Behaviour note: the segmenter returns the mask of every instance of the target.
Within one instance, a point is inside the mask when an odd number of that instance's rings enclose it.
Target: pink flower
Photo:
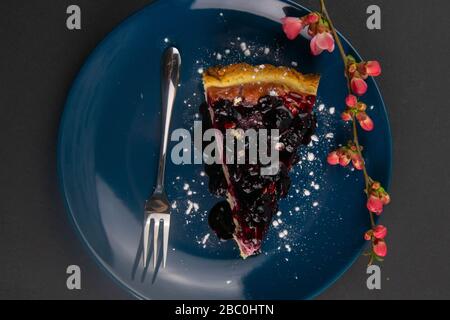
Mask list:
[[[390,203],[390,198],[389,194],[387,194],[386,192],[382,194],[381,197],[381,201],[382,201],[384,205],[386,205]]]
[[[377,225],[373,230],[373,234],[376,239],[380,239],[381,240],[385,238],[387,234],[387,228],[382,225]]]
[[[375,181],[375,182],[372,183],[371,188],[372,190],[376,191],[380,189],[381,187],[381,186],[380,182]]]
[[[387,248],[386,244],[384,240],[378,240],[378,239],[374,241],[373,246],[373,250],[376,255],[380,257],[385,257],[387,254]]]
[[[381,67],[378,61],[369,61],[365,63],[365,73],[370,76],[379,76],[381,73]]]
[[[336,151],[334,151],[330,153],[329,154],[327,158],[327,162],[331,165],[337,165],[339,162],[339,157]]]
[[[349,94],[346,98],[346,104],[347,106],[352,108],[356,106],[358,101],[357,102],[357,97],[351,94]]]
[[[374,214],[380,215],[383,211],[383,202],[379,198],[374,195],[370,195],[370,196],[367,202],[367,209],[371,212],[376,213]]]
[[[303,22],[300,18],[292,17],[286,17],[281,19],[281,21],[283,25],[283,30],[285,33],[288,39],[292,40],[296,38],[300,33],[304,27]]]
[[[366,104],[362,102],[358,102],[356,108],[357,106],[357,110],[360,111],[361,111],[365,112],[367,108],[367,105]]]
[[[374,124],[371,118],[364,112],[358,112],[356,116],[357,119],[360,125],[364,130],[368,131],[372,131],[374,127]]]
[[[367,206],[368,210],[378,215],[380,215],[381,214],[383,210],[383,206],[389,204],[390,200],[390,196],[389,195],[384,189],[379,182],[373,181],[370,186],[369,197],[367,202]]]
[[[353,92],[354,93],[359,96],[360,96],[364,95],[367,91],[368,87],[366,82],[362,79],[357,77],[353,77],[351,80],[351,88]]]
[[[352,120],[352,116],[349,112],[345,111],[341,114],[341,119],[344,121],[348,121]]]
[[[349,142],[346,146],[341,147],[335,151],[330,152],[327,158],[327,162],[331,165],[339,164],[345,168],[351,161],[354,167],[354,168],[358,170],[362,170],[364,166],[364,160],[359,154],[356,146],[353,142]]]
[[[319,20],[319,15],[316,13],[310,13],[312,14],[308,14],[305,18],[305,20],[306,24],[310,25],[311,24],[317,23]]]
[[[344,154],[340,154],[339,157],[339,164],[344,167],[348,165],[350,163],[351,159],[349,155],[345,153]]]
[[[348,65],[348,69],[347,71],[350,77],[353,78],[355,74],[358,70],[358,65],[355,63],[350,63],[352,64]]]
[[[363,161],[359,154],[354,154],[352,157],[352,163],[355,169],[360,170],[364,169],[363,168]]]
[[[373,236],[374,240],[382,240],[386,237],[387,233],[387,228],[382,225],[377,225],[372,229],[367,231],[364,235],[364,239],[368,241],[372,239]]]
[[[332,35],[328,32],[324,31],[326,32],[318,33],[311,39],[310,46],[312,54],[317,56],[317,55],[321,54],[324,50],[326,50],[330,53],[334,51],[335,45],[334,39]]]

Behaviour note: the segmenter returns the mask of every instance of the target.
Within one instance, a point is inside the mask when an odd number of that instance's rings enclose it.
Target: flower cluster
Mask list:
[[[335,151],[333,151],[329,154],[327,158],[327,162],[331,165],[335,165],[339,164],[344,167],[348,165],[351,161],[354,168],[358,170],[362,170],[363,168],[364,161],[360,155],[358,151],[356,146],[353,141],[349,141],[347,145],[341,147]]]
[[[355,117],[358,121],[362,129],[366,131],[372,131],[374,127],[374,124],[371,118],[366,113],[367,106],[364,102],[359,102],[356,96],[352,94],[349,94],[346,99],[346,109],[341,115],[342,120],[347,121],[352,121]]]
[[[351,56],[346,56],[346,75],[348,79],[351,92],[347,97],[345,101],[346,103],[346,109],[341,115],[341,117],[344,121],[357,120],[363,130],[368,131],[372,131],[374,127],[374,124],[372,120],[366,112],[367,106],[366,104],[358,100],[357,96],[362,96],[367,92],[368,86],[365,80],[370,76],[379,76],[381,73],[381,67],[378,61],[364,61],[357,63],[355,59]]]
[[[388,204],[390,203],[390,196],[380,184],[379,182],[372,182],[370,185],[368,193],[367,209],[371,212],[375,213],[376,215],[380,215],[383,211],[383,207]]]
[[[333,52],[335,48],[335,42],[330,30],[330,26],[327,20],[323,18],[321,14],[316,12],[314,12],[300,18],[294,17],[286,17],[282,19],[283,29],[287,37],[292,40],[298,36],[304,28],[308,28],[307,32],[309,36],[311,36],[310,48],[313,55],[320,55],[325,49],[329,52]]]
[[[375,260],[382,262],[384,257],[387,255],[387,245],[384,239],[387,234],[387,228],[382,225],[375,225],[372,219],[372,229],[368,231],[364,234],[364,239],[371,242],[371,251],[366,254],[370,257],[369,265]],[[368,198],[366,206],[370,213],[373,214],[380,215],[383,211],[384,206],[390,203],[390,196],[381,185],[379,182],[374,181],[370,181],[367,193]]]
[[[364,95],[367,92],[368,86],[365,80],[370,76],[375,77],[381,75],[381,67],[378,61],[370,61],[357,63],[354,57],[350,56],[347,56],[346,69],[347,75],[350,81],[351,90],[355,95],[360,96]]]
[[[353,121],[353,140],[328,155],[327,162],[331,165],[339,164],[344,167],[352,163],[354,168],[363,172],[367,197],[367,205],[372,229],[365,233],[364,238],[372,243],[372,250],[367,254],[370,258],[369,265],[375,260],[380,261],[388,254],[385,239],[388,230],[383,226],[375,224],[374,215],[380,215],[385,205],[389,204],[390,198],[379,182],[375,182],[368,174],[362,152],[363,148],[359,143],[356,121],[364,131],[373,131],[374,123],[366,112],[368,106],[363,102],[359,101],[358,97],[362,96],[368,91],[368,85],[366,81],[369,76],[375,77],[381,75],[381,67],[378,61],[367,61],[357,62],[354,57],[347,55],[325,6],[325,0],[320,0],[321,12],[314,12],[300,18],[288,17],[282,19],[283,29],[289,39],[295,39],[304,28],[308,27],[307,33],[312,37],[310,44],[312,55],[318,55],[325,51],[333,52],[336,43],[344,64],[345,74],[347,81],[348,95],[345,101],[346,109],[341,115],[342,121]]]
[[[371,241],[372,247],[371,259],[375,258],[380,261],[387,255],[387,246],[384,240],[387,234],[387,228],[382,225],[377,225],[370,230],[365,233],[364,237],[366,241]]]

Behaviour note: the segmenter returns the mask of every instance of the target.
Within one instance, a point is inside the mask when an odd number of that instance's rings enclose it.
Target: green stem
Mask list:
[[[371,253],[369,261],[368,266],[371,266],[373,263],[374,258],[372,254]]]
[[[334,38],[337,45],[342,59],[344,64],[344,74],[346,78],[347,87],[350,93],[351,89],[350,84],[350,80],[347,71],[348,61],[347,56],[344,49],[336,30],[325,5],[325,4],[324,0],[320,0],[322,14],[325,16],[330,26],[330,28]]]
[[[335,28],[326,8],[324,0],[320,0],[321,6],[321,10],[327,19],[330,26],[330,28],[334,37],[336,41],[336,43],[339,49],[339,51],[344,62],[348,61],[347,60],[347,56],[344,49],[342,44],[338,36]]]

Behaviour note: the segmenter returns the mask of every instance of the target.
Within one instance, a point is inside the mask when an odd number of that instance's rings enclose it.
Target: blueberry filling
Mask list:
[[[232,239],[235,228],[232,218],[232,213],[230,205],[227,201],[220,201],[211,209],[208,218],[208,222],[210,227],[215,231],[217,235],[220,239],[225,240]]]
[[[274,214],[278,211],[278,201],[287,196],[291,183],[289,172],[293,166],[300,161],[297,152],[299,147],[309,143],[316,127],[316,120],[312,110],[315,100],[315,96],[304,96],[292,93],[284,96],[264,96],[258,99],[257,104],[249,106],[242,102],[220,99],[203,105],[200,109],[203,121],[203,129],[215,128],[220,130],[224,135],[227,129],[236,128],[245,130],[250,129],[279,129],[280,137],[279,150],[280,167],[278,173],[272,176],[260,174],[262,163],[252,164],[235,164],[226,164],[228,178],[226,178],[222,164],[205,165],[205,171],[209,179],[209,189],[211,193],[219,197],[225,197],[232,198],[234,205],[232,209],[227,201],[220,202],[211,209],[209,216],[209,224],[219,238],[226,240],[233,237],[239,244],[241,252],[245,249],[244,255],[252,255],[259,252],[262,240],[269,227]],[[246,145],[246,155],[248,155],[248,145]]]

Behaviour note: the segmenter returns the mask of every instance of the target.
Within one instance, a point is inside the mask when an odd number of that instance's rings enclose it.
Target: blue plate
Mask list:
[[[138,12],[120,25],[93,52],[76,78],[67,100],[60,129],[58,153],[58,164],[60,184],[70,218],[83,242],[103,269],[136,297],[154,299],[298,299],[314,297],[338,278],[353,262],[364,246],[363,234],[369,227],[361,173],[344,168],[327,166],[325,159],[328,151],[351,136],[350,127],[339,120],[346,94],[341,61],[337,52],[314,57],[310,54],[308,41],[301,37],[294,41],[286,40],[279,21],[285,15],[304,15],[308,10],[288,1],[272,0],[160,0]],[[152,191],[155,180],[160,137],[160,60],[162,51],[170,45],[178,47],[182,56],[181,82],[176,101],[172,127],[191,130],[203,97],[200,72],[207,66],[243,61],[254,64],[269,63],[277,65],[295,66],[304,73],[315,72],[322,75],[317,104],[318,130],[312,145],[301,149],[302,161],[291,174],[293,182],[289,198],[280,201],[280,211],[263,245],[263,254],[242,261],[234,242],[221,242],[209,228],[207,221],[208,210],[218,201],[208,191],[202,165],[176,165],[169,161],[167,171],[167,192],[173,208],[167,269],[143,270],[140,243],[144,201]],[[370,78],[368,94],[364,97],[376,126],[374,132],[361,134],[361,142],[365,148],[369,172],[385,185],[389,183],[391,168],[391,138],[387,115],[380,93],[374,81]],[[344,47],[355,56],[359,56],[344,38]]]

